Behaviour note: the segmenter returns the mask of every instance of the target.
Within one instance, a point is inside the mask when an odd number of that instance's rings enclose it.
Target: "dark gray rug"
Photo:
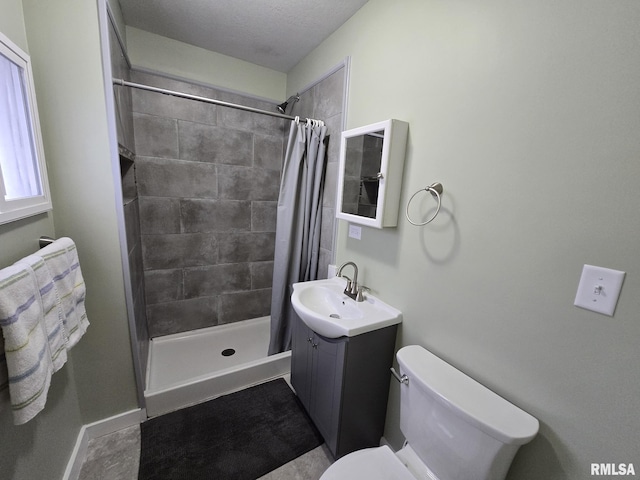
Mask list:
[[[141,451],[139,480],[253,480],[277,468],[320,445],[323,440],[300,405],[296,396],[282,378],[174,412],[150,419],[141,425]]]

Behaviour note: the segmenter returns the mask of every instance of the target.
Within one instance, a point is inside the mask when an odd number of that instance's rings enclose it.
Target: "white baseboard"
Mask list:
[[[82,465],[86,457],[88,442],[93,439],[132,426],[137,425],[146,420],[146,411],[143,409],[137,409],[82,426],[79,432],[75,446],[67,465],[63,478],[63,480],[78,480]]]

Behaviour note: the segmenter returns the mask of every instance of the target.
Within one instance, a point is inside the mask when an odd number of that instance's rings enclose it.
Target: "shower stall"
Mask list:
[[[252,107],[257,111],[246,111],[119,85],[113,85],[122,182],[126,250],[130,275],[129,310],[138,382],[150,417],[289,372],[289,352],[267,357],[277,202],[282,164],[290,120],[258,113],[258,109],[277,112],[277,104],[204,85],[132,69],[114,22],[110,22],[109,40],[112,76],[136,83]],[[329,142],[326,190],[322,213],[321,272],[325,272],[333,257],[335,190],[339,137],[342,127],[346,65],[341,65],[301,93],[293,114],[323,119],[336,140]]]

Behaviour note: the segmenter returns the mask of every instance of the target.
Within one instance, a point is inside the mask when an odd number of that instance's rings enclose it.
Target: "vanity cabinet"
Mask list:
[[[390,369],[393,359],[397,324],[352,337],[326,338],[313,331],[296,316],[292,333],[291,382],[302,404],[324,439],[330,451],[336,459],[358,449],[378,446],[384,430],[390,378]]]

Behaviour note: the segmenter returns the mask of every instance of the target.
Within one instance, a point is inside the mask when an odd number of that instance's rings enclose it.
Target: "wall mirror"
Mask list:
[[[337,194],[337,210],[336,217],[354,223],[377,228],[397,226],[399,202],[407,139],[408,123],[392,119],[365,126],[345,131],[341,135],[340,160]]]

